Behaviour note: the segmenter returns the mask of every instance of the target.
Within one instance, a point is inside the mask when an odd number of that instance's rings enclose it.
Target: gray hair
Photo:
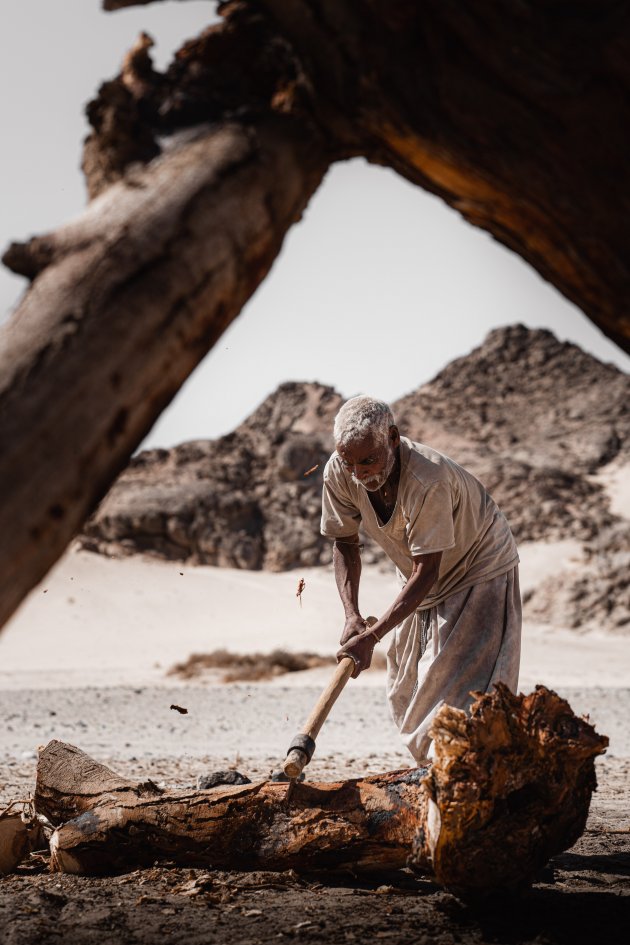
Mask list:
[[[335,444],[342,445],[362,439],[370,433],[378,440],[384,443],[388,440],[390,427],[394,425],[394,418],[389,405],[366,395],[359,395],[347,401],[340,409],[335,418],[333,432]]]

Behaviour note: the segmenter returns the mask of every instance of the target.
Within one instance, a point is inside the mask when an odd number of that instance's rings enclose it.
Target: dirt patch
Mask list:
[[[630,838],[626,803],[630,764],[629,759],[604,759],[598,766],[599,791],[595,795],[586,831],[575,847],[551,860],[525,900],[493,903],[473,911],[423,877],[404,870],[393,873],[299,875],[291,871],[241,873],[159,866],[113,877],[79,877],[47,873],[47,857],[33,856],[18,872],[0,881],[0,942],[4,945],[46,945],[63,941],[64,945],[153,945],[157,942],[193,945],[253,945],[285,940],[315,943],[347,943],[376,940],[404,945],[484,945],[491,942],[513,945],[585,945],[606,941],[607,945],[626,945],[630,908]],[[197,770],[183,771],[180,760],[171,772],[173,787],[190,780]],[[116,769],[121,763],[110,760]]]
[[[223,672],[219,679],[225,683],[263,681],[289,673],[299,672],[325,666],[335,666],[336,658],[308,652],[289,652],[285,650],[277,649],[268,654],[236,654],[223,649],[219,649],[206,654],[193,654],[185,661],[174,665],[166,674],[184,680],[198,679],[209,672],[219,670]],[[382,653],[375,653],[372,662],[372,669],[381,670],[385,668],[386,660]]]

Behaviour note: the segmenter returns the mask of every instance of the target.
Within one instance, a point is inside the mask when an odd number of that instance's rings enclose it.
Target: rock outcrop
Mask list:
[[[627,521],[603,530],[592,542],[585,544],[583,551],[583,560],[573,568],[547,578],[524,599],[524,611],[528,621],[584,631],[595,630],[621,634],[630,632],[630,526]]]
[[[330,560],[330,548],[318,532],[323,467],[332,449],[332,422],[343,398],[331,388],[316,384],[283,383],[235,432],[215,440],[192,441],[173,448],[142,451],[122,474],[85,527],[80,540],[84,548],[109,554],[151,553],[165,558],[234,568],[281,570],[293,567],[318,565]]]
[[[551,332],[517,325],[492,331],[478,349],[452,362],[430,382],[397,402],[394,409],[400,428],[459,461],[481,479],[503,509],[518,540],[555,539],[569,536],[587,541],[613,522],[602,488],[588,477],[621,453],[630,457],[630,378],[612,365],[605,365],[573,344],[559,342]]]
[[[572,344],[559,342],[551,333],[518,325],[492,331],[480,347],[449,365],[430,382],[392,405],[402,432],[435,447],[465,465],[481,479],[505,511],[518,540],[575,538],[590,542],[615,523],[602,488],[591,475],[614,458],[630,454],[630,378],[611,365],[603,364]],[[330,545],[319,536],[320,494],[323,467],[332,448],[332,420],[343,398],[331,388],[314,383],[283,383],[235,432],[215,440],[189,442],[168,450],[151,450],[139,454],[121,476],[86,526],[81,541],[85,548],[110,554],[148,553],[189,562],[241,568],[280,570],[330,562]],[[378,549],[366,547],[366,560],[378,560]]]

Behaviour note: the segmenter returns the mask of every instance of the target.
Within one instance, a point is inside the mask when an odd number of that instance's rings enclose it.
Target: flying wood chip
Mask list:
[[[175,704],[171,704],[170,707],[171,710],[174,710],[181,714],[188,714],[188,709]]]
[[[316,464],[305,472],[304,472],[303,476],[305,477],[310,475],[318,469],[320,464]]]
[[[298,583],[296,594],[299,600],[300,606],[302,606],[302,594],[306,586],[305,579],[301,578]]]

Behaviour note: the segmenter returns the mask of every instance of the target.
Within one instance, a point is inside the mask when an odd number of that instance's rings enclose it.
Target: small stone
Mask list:
[[[197,779],[197,789],[202,790],[206,790],[214,788],[221,785],[241,785],[251,783],[251,780],[239,772],[234,770],[224,770],[211,773],[207,775],[200,775]]]

